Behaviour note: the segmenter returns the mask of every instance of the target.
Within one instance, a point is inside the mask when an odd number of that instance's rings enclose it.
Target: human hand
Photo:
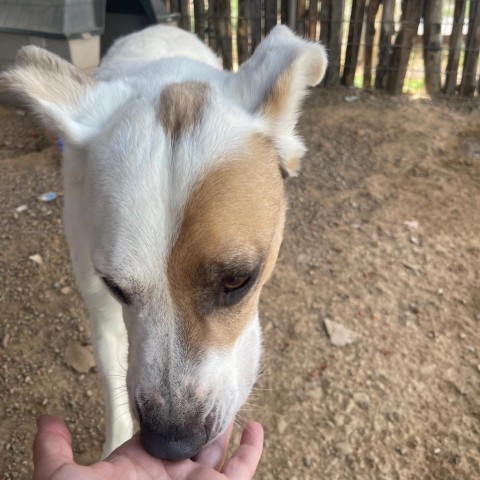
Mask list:
[[[34,442],[34,469],[33,480],[153,480],[251,480],[257,468],[263,448],[263,428],[259,423],[250,422],[243,431],[240,445],[219,472],[214,468],[219,466],[224,458],[231,434],[231,428],[193,459],[174,462],[155,459],[143,450],[137,435],[118,448],[106,459],[90,466],[80,466],[74,462],[71,444],[71,436],[63,421],[53,416],[42,416],[37,421],[37,432]]]

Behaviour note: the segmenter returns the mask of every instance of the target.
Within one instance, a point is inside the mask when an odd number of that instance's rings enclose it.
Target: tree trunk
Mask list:
[[[325,84],[331,86],[339,85],[340,79],[341,50],[342,42],[343,22],[344,4],[344,0],[332,0],[331,5],[331,13],[330,36],[328,45],[329,53],[329,66],[326,75]]]
[[[318,0],[310,0],[310,2],[308,11],[309,37],[310,39],[314,41],[316,40],[316,35],[318,16]]]
[[[195,28],[195,32],[199,38],[203,41],[205,41],[205,7],[204,0],[194,0],[194,8]]]
[[[446,94],[454,94],[457,86],[457,78],[462,42],[463,34],[462,34],[467,2],[466,0],[456,0],[455,5],[454,16],[451,36],[449,42],[449,54],[446,72],[446,78],[444,90]]]
[[[364,70],[363,87],[369,90],[372,86],[372,76],[373,54],[373,49],[376,31],[375,24],[375,20],[380,6],[381,0],[370,0],[367,11],[365,43],[365,55]]]
[[[441,61],[442,39],[441,28],[442,18],[443,0],[425,0],[424,15],[424,54],[425,76],[425,85],[427,92],[431,95],[436,95],[440,93],[441,85]]]
[[[297,0],[297,32],[301,37],[305,36],[305,31],[306,9],[306,0]]]
[[[256,47],[260,44],[261,40],[261,0],[253,0],[252,21],[252,53],[255,51]]]
[[[342,80],[342,83],[347,86],[352,86],[354,83],[355,74],[357,65],[363,22],[365,11],[366,0],[352,0],[352,8],[349,29],[345,62],[344,72]]]
[[[237,34],[238,63],[240,65],[248,59],[249,55],[249,44],[248,40],[249,34],[249,30],[250,0],[238,0],[238,11]]]
[[[422,9],[422,1],[418,0],[402,0],[401,29],[396,39],[391,56],[390,66],[391,68],[388,76],[387,87],[388,91],[393,94],[401,94],[402,92],[409,60],[415,37],[417,33]]]
[[[469,25],[466,44],[464,65],[462,79],[459,93],[463,96],[473,96],[476,88],[478,59],[480,44],[480,2],[471,0],[470,4]]]
[[[232,52],[232,40],[230,6],[230,0],[216,0],[217,8],[217,29],[223,60],[223,68],[227,70],[231,70],[233,65]]]
[[[380,41],[379,39],[379,57],[375,81],[375,88],[380,89],[385,89],[388,77],[392,45],[392,38],[394,31],[394,22],[395,0],[383,0]]]

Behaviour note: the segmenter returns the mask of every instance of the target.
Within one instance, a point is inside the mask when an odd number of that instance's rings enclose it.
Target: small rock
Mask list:
[[[309,467],[312,465],[312,459],[308,457],[304,457],[303,460],[303,462],[304,466],[308,468]]]
[[[87,390],[86,392],[86,396],[88,397],[92,397],[93,393],[91,390]]]
[[[71,293],[71,287],[66,286],[66,287],[61,288],[61,290],[60,290],[63,295],[67,295]]]
[[[45,400],[44,398],[41,404],[42,406],[46,406],[47,405],[49,400],[47,399],[49,398],[45,398]]]
[[[351,95],[349,96],[345,96],[344,98],[345,102],[349,103],[353,103],[359,100],[359,97],[356,95]]]
[[[2,345],[5,349],[7,347],[10,339],[10,334],[8,333],[6,333],[3,338],[2,341]]]
[[[412,221],[404,221],[403,224],[405,226],[410,230],[417,230],[419,226],[419,225],[418,221],[414,220],[410,220]]]
[[[418,314],[419,312],[419,306],[415,303],[413,303],[409,305],[410,311],[415,314]]]
[[[66,364],[74,370],[79,373],[88,373],[96,364],[92,349],[90,346],[82,346],[79,342],[71,341],[67,346],[64,355],[64,360]]]
[[[28,208],[28,206],[26,205],[20,205],[20,206],[15,209],[15,210],[17,213],[21,213],[27,210]]]
[[[277,419],[277,430],[279,434],[283,435],[285,432],[288,426],[287,422],[282,418],[281,417],[278,421]]]
[[[395,450],[399,455],[404,456],[406,453],[406,449],[403,447],[395,447]]]
[[[419,238],[417,236],[413,236],[413,234],[410,238],[410,242],[414,245],[416,246],[420,246],[421,243]]]
[[[461,340],[465,340],[467,337],[468,336],[464,333],[461,333],[460,332],[459,337]]]
[[[365,409],[365,410],[369,408],[370,403],[370,399],[368,395],[366,393],[362,392],[356,392],[358,393],[354,393],[353,398],[354,400],[360,408]]]
[[[342,347],[350,344],[356,341],[358,337],[356,333],[339,323],[331,320],[328,318],[324,318],[324,324],[331,343],[333,345],[338,347]]]
[[[33,262],[38,264],[39,265],[43,265],[43,263],[44,263],[42,258],[41,255],[37,254],[35,254],[30,256],[29,255],[29,259],[33,261]]]
[[[433,451],[434,455],[437,455],[441,453],[441,449],[439,448],[435,448]]]
[[[439,288],[436,293],[437,293],[438,296],[443,296],[444,291],[443,288]]]
[[[477,369],[480,373],[480,364],[477,365]]]

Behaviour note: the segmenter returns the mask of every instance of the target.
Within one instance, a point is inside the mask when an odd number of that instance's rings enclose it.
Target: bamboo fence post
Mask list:
[[[314,41],[316,40],[316,35],[318,16],[318,0],[310,0],[309,4],[308,13],[309,38]]]
[[[203,41],[205,41],[205,7],[204,0],[194,0],[194,10],[195,28],[195,32],[198,37]]]
[[[191,31],[191,20],[189,6],[189,0],[179,0],[180,12],[181,15],[180,20],[180,27],[185,30],[190,31]]]
[[[179,13],[180,11],[179,0],[170,0],[170,13]]]
[[[376,32],[375,21],[380,6],[381,0],[370,0],[369,2],[366,19],[365,51],[363,87],[369,90],[372,86],[372,76],[373,54],[374,41]]]
[[[471,0],[470,2],[469,25],[466,44],[464,65],[462,79],[459,92],[461,96],[473,96],[476,89],[477,76],[476,74],[478,63],[478,59],[480,47],[480,1],[476,0]]]
[[[442,21],[443,0],[426,0],[424,12],[424,39],[423,37],[424,47],[425,85],[427,92],[431,95],[436,95],[440,93],[441,87],[441,61],[442,39],[441,27]]]
[[[223,69],[231,70],[233,65],[232,52],[232,36],[231,25],[230,0],[216,0],[217,8],[217,29],[223,60]]]
[[[340,80],[341,52],[342,40],[343,24],[344,0],[331,0],[331,15],[330,34],[328,46],[329,48],[329,65],[326,73],[325,84],[331,86],[335,86],[339,84]]]
[[[330,34],[331,18],[331,4],[332,0],[321,0],[320,21],[320,42],[325,46],[329,45]]]
[[[281,0],[280,4],[281,24],[287,25],[289,21],[289,15],[288,17],[289,9],[289,0]]]
[[[216,10],[216,0],[208,0],[208,22],[207,26],[208,38],[208,42],[210,47],[214,52],[218,53],[218,43],[216,19],[217,15]]]
[[[456,0],[455,3],[454,16],[452,28],[452,31],[449,42],[449,52],[448,61],[446,69],[446,77],[444,91],[447,94],[454,94],[457,86],[457,78],[461,49],[463,35],[462,34],[467,2],[466,0]]]
[[[250,0],[238,0],[238,11],[237,34],[238,63],[240,65],[248,59],[249,53],[249,44],[248,40],[249,34],[249,28]]]
[[[273,27],[274,28],[277,23],[277,0],[264,0],[265,16],[265,23],[264,27],[265,31],[264,33],[266,37]]]
[[[304,36],[305,35],[305,31],[306,9],[306,0],[297,0],[297,24],[296,28],[297,32],[300,36]]]
[[[394,31],[394,22],[395,0],[383,0],[382,12],[381,29],[379,44],[379,54],[375,80],[375,88],[380,89],[385,89],[388,76],[390,59],[392,46],[392,38]]]
[[[252,21],[252,53],[255,51],[256,47],[260,44],[261,40],[261,0],[253,0]]]
[[[361,36],[363,25],[363,21],[365,12],[366,0],[353,0],[349,28],[347,45],[342,83],[347,86],[353,86],[360,47]]]
[[[413,46],[414,40],[418,30],[423,1],[421,0],[403,0],[402,4],[401,29],[396,39],[391,56],[390,63],[390,70],[387,82],[387,90],[393,94],[401,94],[407,70],[408,63]]]

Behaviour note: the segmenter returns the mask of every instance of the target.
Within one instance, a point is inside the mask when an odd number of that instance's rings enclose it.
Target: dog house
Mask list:
[[[9,0],[0,0],[0,71],[13,63],[17,52],[22,46],[34,44],[47,49],[68,60],[83,70],[92,71],[99,64],[101,53],[105,52],[116,38],[156,23],[174,22],[177,18],[177,14],[169,14],[161,0],[122,0],[121,2],[113,0],[34,0],[13,2]]]

